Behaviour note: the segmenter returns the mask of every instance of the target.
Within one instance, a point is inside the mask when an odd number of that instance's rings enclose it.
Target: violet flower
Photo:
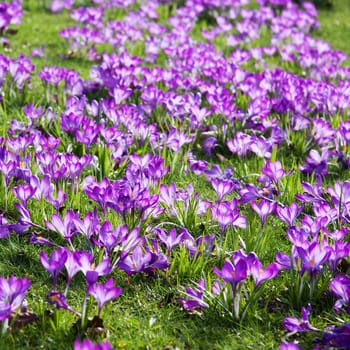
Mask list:
[[[80,316],[80,313],[75,310],[68,305],[66,298],[64,294],[60,292],[53,291],[46,294],[46,299],[50,305],[55,305],[57,309],[63,309],[68,311],[78,316]]]
[[[115,299],[119,297],[123,291],[120,287],[116,287],[114,286],[114,282],[112,278],[108,279],[104,284],[96,284],[96,283],[89,286],[88,290],[88,294],[93,296],[96,300],[98,305],[98,316],[100,317],[101,312],[102,308],[107,302]]]
[[[299,207],[297,203],[293,202],[290,206],[285,206],[283,207],[278,205],[276,208],[276,215],[282,220],[286,222],[289,226],[293,226],[296,219],[301,213],[303,210],[304,206],[302,205]]]
[[[344,325],[337,327],[328,327],[324,333],[322,339],[318,340],[317,339],[317,343],[330,348],[334,348],[349,349],[350,339],[350,323],[345,323]]]
[[[221,270],[219,270],[215,267],[213,268],[213,272],[218,276],[220,277],[226,282],[230,283],[232,287],[232,295],[235,296],[237,284],[241,282],[247,278],[248,274],[248,267],[247,263],[245,259],[241,258],[236,264],[233,264],[230,260],[226,259],[224,264]]]
[[[150,251],[146,252],[143,252],[142,248],[138,245],[133,251],[132,253],[128,255],[120,261],[118,263],[118,267],[123,270],[129,275],[144,271],[145,267],[151,262],[153,257],[151,252]]]
[[[311,310],[311,305],[308,305],[308,308],[302,307],[302,317],[303,318],[299,319],[295,317],[288,317],[283,320],[283,327],[292,333],[289,335],[299,332],[319,331],[318,329],[312,326],[309,322],[309,317]]]
[[[280,344],[279,350],[301,350],[301,349],[298,344],[294,342],[290,342],[288,343],[284,341]]]
[[[100,262],[97,266],[94,263],[94,256],[89,253],[85,251],[75,251],[74,254],[74,258],[76,262],[80,267],[80,269],[86,277],[87,284],[90,285],[94,284],[97,280],[99,276],[104,276],[110,273],[112,269],[111,262],[110,264],[110,259],[105,259]]]
[[[89,339],[85,339],[81,343],[79,339],[76,339],[74,343],[74,350],[113,350],[113,348],[108,341],[102,342],[104,343],[95,344]]]
[[[301,260],[301,269],[300,273],[302,274],[306,271],[312,276],[319,273],[323,269],[323,264],[327,261],[330,256],[332,252],[330,247],[326,246],[327,247],[321,247],[318,242],[313,242],[305,249],[302,247],[296,247],[296,251],[298,256]]]
[[[265,167],[261,169],[262,173],[267,176],[270,180],[274,182],[274,184],[278,187],[279,180],[286,175],[284,170],[280,161],[273,162],[269,160],[266,163]]]
[[[191,288],[186,288],[186,292],[185,293],[186,297],[177,299],[182,303],[183,308],[186,310],[193,310],[201,308],[208,308],[209,306],[203,299],[205,291],[206,291],[205,283],[203,279],[200,279],[196,288],[195,289]]]
[[[40,254],[40,260],[45,269],[48,270],[52,277],[53,281],[53,290],[56,291],[56,286],[58,274],[61,271],[65,264],[68,256],[66,248],[60,248],[52,253],[50,258],[49,259],[44,251],[43,250]]]
[[[27,291],[31,285],[31,283],[27,277],[22,278],[24,279],[17,278],[14,276],[10,276],[8,280],[2,276],[0,278],[0,320],[3,320],[2,333],[3,336],[7,331],[9,318],[12,317],[17,310],[24,302]]]
[[[251,205],[255,212],[259,215],[261,222],[261,226],[263,227],[265,223],[267,218],[270,214],[274,213],[276,209],[277,204],[278,203],[265,200],[261,200],[257,203],[255,202],[251,202]]]
[[[339,298],[336,302],[334,306],[334,308],[336,312],[340,312],[341,308],[345,306],[346,311],[349,315],[350,313],[350,277],[349,277],[345,275],[337,275],[329,284],[329,286],[333,293]]]

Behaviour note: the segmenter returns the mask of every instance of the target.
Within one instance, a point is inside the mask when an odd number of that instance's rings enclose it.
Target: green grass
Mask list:
[[[348,39],[346,39],[350,37],[350,25],[349,21],[350,15],[350,0],[332,0],[332,7],[319,6],[318,10],[319,14],[319,20],[321,27],[319,31],[317,31],[316,36],[323,39],[331,44],[334,49],[340,50],[346,52],[350,57],[350,43]],[[348,58],[346,62],[344,62],[345,66],[350,64],[350,59]]]

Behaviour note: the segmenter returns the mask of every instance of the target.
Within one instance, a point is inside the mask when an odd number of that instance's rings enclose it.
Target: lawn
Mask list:
[[[310,2],[283,0],[204,0],[168,1],[156,0],[52,1],[1,1],[0,7],[0,349],[335,349],[350,349],[350,244],[348,231],[350,219],[350,115],[350,41],[350,0],[318,1],[317,8]]]

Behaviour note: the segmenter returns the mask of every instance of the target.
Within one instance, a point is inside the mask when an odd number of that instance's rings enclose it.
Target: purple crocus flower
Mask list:
[[[280,161],[273,162],[269,160],[266,163],[265,167],[261,169],[262,173],[266,176],[278,186],[279,181],[281,178],[285,176],[285,172]]]
[[[235,290],[238,283],[241,282],[247,278],[248,272],[248,267],[247,262],[244,258],[240,258],[234,265],[230,260],[226,259],[224,264],[221,270],[218,270],[215,266],[213,269],[214,273],[218,276],[220,277],[226,282],[230,283],[232,287],[232,291],[233,297],[236,291],[237,290]]]
[[[144,271],[145,266],[149,264],[152,260],[153,257],[151,252],[149,251],[144,253],[141,247],[137,246],[133,251],[132,253],[128,255],[118,263],[118,267],[123,270],[129,275],[134,274],[138,272]]]
[[[208,308],[209,306],[203,299],[204,293],[206,290],[205,283],[203,279],[200,279],[196,288],[195,289],[191,288],[186,288],[186,292],[185,293],[186,297],[185,298],[181,298],[177,299],[182,303],[184,309],[187,310],[192,310],[202,308]]]
[[[66,213],[63,219],[57,214],[54,213],[51,218],[51,222],[47,221],[45,221],[46,226],[51,230],[58,233],[69,242],[72,237],[76,234],[77,230],[75,224],[75,220],[79,219],[79,214],[75,214],[73,210],[69,209]]]
[[[323,334],[323,335],[322,339],[318,341],[319,344],[332,348],[349,349],[350,339],[350,323],[345,323],[345,324],[339,327],[329,327]]]
[[[214,137],[210,137],[206,138],[203,144],[203,149],[207,156],[207,157],[211,157],[212,153],[215,148],[217,144],[217,139]]]
[[[350,313],[350,277],[349,277],[345,275],[337,275],[329,284],[329,286],[333,293],[339,298],[336,302],[334,306],[334,308],[336,312],[340,312],[341,308],[346,305],[346,310],[349,315]]]
[[[172,228],[167,235],[165,230],[159,228],[156,232],[159,239],[167,248],[168,254],[170,254],[170,253],[175,246],[180,244],[183,240],[185,236],[185,232],[182,232],[178,235],[176,235],[176,228]]]
[[[96,300],[98,305],[98,315],[99,317],[103,306],[109,301],[113,300],[117,298],[121,295],[122,291],[123,290],[119,287],[114,287],[114,282],[112,278],[108,279],[104,284],[96,284],[96,283],[89,286],[88,290],[88,294],[93,296]]]
[[[218,202],[221,202],[224,196],[230,193],[234,190],[236,186],[233,181],[228,180],[224,180],[216,178],[211,179],[211,181],[213,187],[217,194],[218,198]]]
[[[96,282],[99,276],[104,276],[110,273],[112,268],[110,261],[110,259],[105,259],[100,262],[97,266],[94,263],[94,256],[89,253],[85,251],[75,251],[74,254],[74,258],[79,266],[81,271],[82,271],[86,278],[88,285],[90,285]]]
[[[113,348],[108,341],[102,342],[104,343],[95,344],[89,339],[85,339],[81,343],[79,339],[76,339],[74,343],[74,350],[113,350]]]
[[[289,331],[293,334],[299,332],[319,331],[319,330],[312,326],[309,322],[309,317],[311,310],[311,305],[308,305],[308,308],[302,307],[302,317],[303,318],[299,319],[295,317],[288,317],[283,320],[283,327]]]
[[[319,273],[323,267],[322,265],[327,261],[330,256],[332,252],[330,246],[321,247],[318,242],[313,242],[306,248],[296,246],[296,251],[298,256],[301,260],[301,269],[300,273],[302,274],[306,271],[312,276]]]
[[[113,88],[112,92],[110,92],[110,95],[113,96],[115,101],[116,105],[118,105],[123,101],[127,99],[132,95],[133,91],[132,89],[119,86]]]
[[[293,342],[288,342],[288,343],[284,341],[280,344],[279,350],[301,350],[301,349],[297,343]]]
[[[309,155],[306,159],[306,164],[302,166],[300,166],[300,170],[305,173],[310,174],[315,173],[315,175],[326,176],[327,176],[328,172],[327,165],[328,167],[328,159],[330,156],[330,151],[327,149],[323,149],[320,154],[317,150],[312,149],[309,154]]]
[[[49,259],[44,251],[41,252],[40,256],[40,260],[45,269],[48,270],[52,277],[53,281],[53,288],[54,292],[56,290],[56,286],[58,274],[62,269],[63,268],[68,256],[67,249],[65,248],[60,248],[52,253],[51,257]]]
[[[22,185],[14,186],[12,189],[13,193],[17,199],[19,199],[22,203],[25,208],[27,205],[28,200],[35,194],[36,190],[35,188],[28,184],[20,184]]]
[[[222,202],[215,205],[212,205],[211,209],[211,213],[214,220],[218,221],[221,227],[223,233],[228,225],[236,226],[242,228],[246,228],[246,217],[240,216],[239,212],[237,208],[237,201],[233,200],[232,202]]]
[[[18,278],[14,276],[10,276],[8,280],[2,276],[0,278],[0,302],[1,314],[2,314],[1,318],[4,319],[9,318],[22,304],[25,298],[27,291],[31,285],[28,277]],[[8,313],[6,316],[6,309]]]
[[[76,261],[74,253],[71,252],[67,250],[67,259],[65,263],[65,267],[67,271],[67,279],[65,291],[64,295],[65,294],[66,295],[69,288],[71,282],[73,278],[80,270],[80,266]]]
[[[259,216],[261,220],[261,225],[264,226],[266,220],[269,215],[275,212],[277,204],[276,202],[273,202],[265,200],[262,200],[257,203],[255,202],[251,202],[251,205],[254,210]]]
[[[63,293],[55,291],[54,291],[46,294],[46,299],[50,305],[55,305],[57,309],[64,309],[76,315],[80,316],[80,314],[75,310],[68,305],[65,295]]]
[[[276,277],[280,271],[277,264],[273,263],[269,265],[264,269],[262,264],[260,260],[256,257],[255,256],[253,260],[250,264],[249,269],[252,276],[255,284],[255,288],[256,288],[261,284],[266,281],[272,279]]]
[[[282,220],[286,222],[289,226],[293,226],[296,219],[300,214],[305,206],[301,205],[300,208],[297,203],[293,202],[290,206],[285,206],[283,207],[278,205],[276,208],[276,215]]]

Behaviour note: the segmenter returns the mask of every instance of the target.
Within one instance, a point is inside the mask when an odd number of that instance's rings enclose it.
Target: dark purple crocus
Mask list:
[[[203,144],[203,149],[207,157],[211,157],[212,153],[215,148],[217,144],[217,139],[214,137],[209,137],[207,138],[206,138]]]
[[[102,342],[104,343],[94,344],[90,339],[86,339],[81,342],[79,339],[76,339],[74,343],[74,350],[113,350],[113,348],[108,341]]]
[[[104,284],[94,284],[89,286],[88,290],[88,294],[93,296],[96,300],[98,305],[98,316],[100,316],[102,308],[106,303],[119,297],[123,291],[120,287],[116,286],[115,288],[113,278],[109,278]]]
[[[311,325],[309,321],[309,317],[311,310],[311,305],[308,305],[308,308],[302,307],[302,317],[303,318],[299,319],[295,317],[288,317],[283,320],[283,327],[293,334],[299,332],[319,331],[319,330]]]
[[[318,340],[317,339],[317,343],[330,348],[338,348],[342,349],[347,350],[349,349],[350,339],[350,323],[345,323],[344,325],[337,327],[328,327],[324,333],[322,339]]]
[[[50,305],[55,305],[57,309],[63,309],[68,311],[76,315],[80,316],[80,313],[75,310],[68,305],[66,298],[64,294],[60,292],[53,291],[46,294],[46,299]]]
[[[53,281],[53,290],[56,291],[56,286],[58,274],[63,268],[67,260],[68,255],[67,250],[66,248],[60,248],[52,253],[50,258],[49,259],[44,251],[43,250],[40,254],[40,260],[45,269],[48,270],[52,277]]]

